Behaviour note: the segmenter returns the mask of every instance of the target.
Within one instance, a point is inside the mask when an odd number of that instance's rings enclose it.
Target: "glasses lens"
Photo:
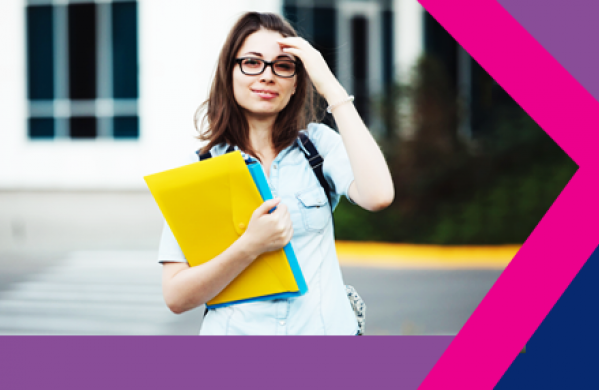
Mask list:
[[[249,74],[257,74],[261,73],[264,65],[262,61],[258,60],[259,59],[246,58],[241,61],[241,68],[244,73]]]
[[[278,60],[274,62],[274,69],[276,74],[283,77],[290,77],[294,75],[296,71],[296,65],[294,62],[285,60]]]

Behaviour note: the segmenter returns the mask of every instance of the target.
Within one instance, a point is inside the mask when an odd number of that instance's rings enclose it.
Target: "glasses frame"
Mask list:
[[[265,71],[268,66],[270,66],[273,73],[275,75],[282,78],[290,78],[294,77],[297,73],[298,68],[299,64],[298,62],[290,59],[277,59],[273,61],[269,61],[262,59],[254,57],[241,57],[235,59],[235,63],[239,64],[240,69],[243,74],[253,76],[257,75],[261,75]],[[275,71],[274,64],[278,62],[290,62],[295,64],[295,69],[293,74],[289,76],[284,76],[279,74]],[[263,66],[261,71],[257,73],[246,73],[243,69],[242,64],[241,66],[242,61],[247,59],[255,60],[261,62],[262,62]]]

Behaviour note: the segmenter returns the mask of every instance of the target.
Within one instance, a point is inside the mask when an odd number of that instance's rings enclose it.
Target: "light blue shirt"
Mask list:
[[[300,297],[240,304],[210,310],[204,320],[200,335],[356,335],[358,325],[346,293],[335,248],[331,211],[324,191],[303,152],[303,145],[298,141],[279,153],[272,163],[268,180],[273,196],[278,196],[288,208],[293,225],[294,232],[291,242],[308,286],[308,292]],[[348,197],[348,189],[354,178],[346,151],[339,134],[323,124],[309,124],[308,136],[324,160],[323,172],[331,188],[333,208],[338,204],[341,195]],[[167,224],[165,224],[159,250],[159,261],[186,262],[185,258]],[[211,150],[213,157],[225,153],[228,145],[218,145]],[[197,154],[192,162],[197,161]]]

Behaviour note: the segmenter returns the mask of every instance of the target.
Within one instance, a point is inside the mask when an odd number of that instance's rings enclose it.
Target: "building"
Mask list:
[[[344,86],[356,97],[356,105],[373,131],[380,132],[383,126],[371,108],[373,98],[384,96],[385,87],[397,81],[408,81],[410,69],[426,49],[442,52],[463,92],[470,92],[470,58],[426,13],[416,0],[325,0],[246,0],[205,3],[194,0],[163,1],[159,0],[12,0],[0,2],[0,51],[2,55],[0,78],[0,108],[2,115],[0,138],[0,189],[144,189],[143,175],[168,167],[173,156],[195,148],[193,113],[206,96],[219,50],[230,27],[242,12],[252,10],[282,13],[319,49]],[[469,123],[464,123],[462,131],[469,133]]]

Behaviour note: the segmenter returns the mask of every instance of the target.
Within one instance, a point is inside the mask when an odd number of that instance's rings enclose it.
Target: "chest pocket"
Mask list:
[[[319,232],[319,233],[323,231],[332,216],[330,207],[326,196],[322,187],[318,186],[316,187],[312,187],[306,190],[296,194],[305,229],[308,231]]]

